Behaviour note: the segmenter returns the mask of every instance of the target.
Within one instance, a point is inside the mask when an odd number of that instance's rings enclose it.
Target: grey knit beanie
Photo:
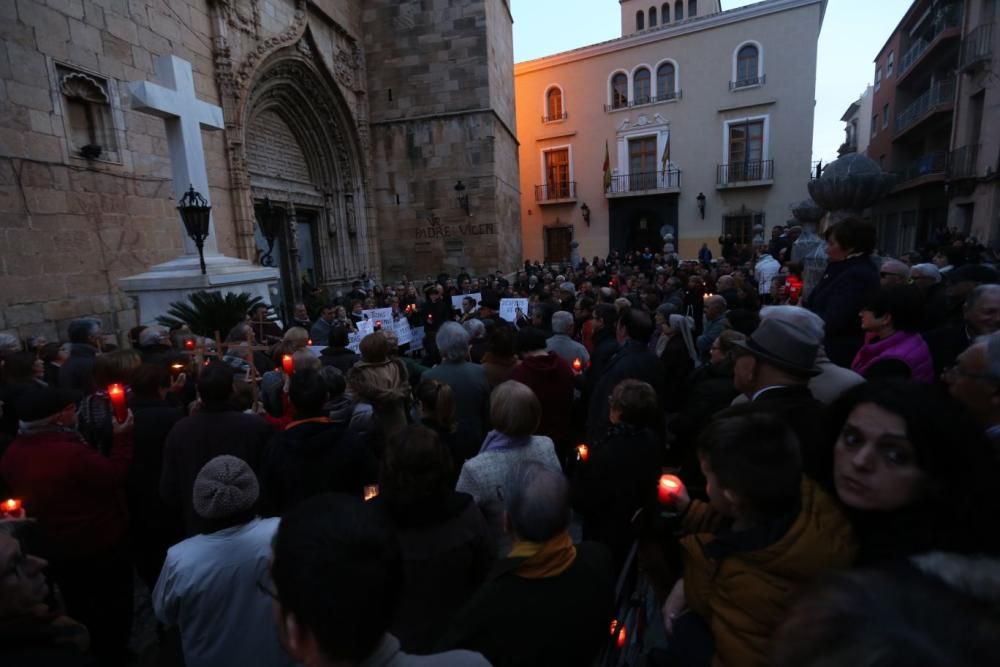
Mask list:
[[[197,475],[193,489],[193,508],[196,514],[205,519],[223,519],[251,509],[257,500],[259,493],[259,486],[257,478],[250,466],[242,459],[229,455],[220,455],[207,462]]]

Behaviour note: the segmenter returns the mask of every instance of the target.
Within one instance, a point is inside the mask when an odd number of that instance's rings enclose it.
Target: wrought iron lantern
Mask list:
[[[210,216],[211,208],[206,199],[191,186],[188,191],[181,199],[177,207],[188,235],[194,242],[198,250],[202,275],[207,273],[204,257],[204,242],[209,235]]]
[[[590,225],[591,217],[591,212],[589,206],[585,203],[583,203],[580,208],[583,219],[589,228]]]
[[[265,196],[262,206],[258,207],[256,214],[256,219],[261,232],[267,244],[267,251],[260,257],[260,264],[263,266],[274,266],[273,258],[272,256],[275,242],[284,221],[284,212],[279,208],[273,206],[269,198]]]
[[[700,213],[701,219],[705,219],[705,215],[706,197],[701,191],[696,198],[697,204],[698,209]]]

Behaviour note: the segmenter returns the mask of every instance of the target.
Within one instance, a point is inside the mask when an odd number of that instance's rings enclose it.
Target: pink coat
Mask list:
[[[920,334],[900,331],[880,340],[873,334],[866,334],[865,343],[854,358],[851,369],[864,376],[873,365],[879,362],[892,359],[902,361],[910,367],[912,379],[919,382],[932,383],[935,376],[932,358],[928,347]]]

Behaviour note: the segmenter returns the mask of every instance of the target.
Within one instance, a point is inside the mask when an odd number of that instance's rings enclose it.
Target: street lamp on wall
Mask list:
[[[261,266],[274,266],[272,256],[274,245],[283,217],[281,210],[273,206],[269,197],[265,197],[263,204],[256,212],[256,219],[261,232],[267,243],[267,251],[261,256],[260,260]]]
[[[584,221],[589,228],[591,217],[591,212],[589,206],[585,203],[583,203],[580,210]]]
[[[206,199],[191,186],[188,192],[182,197],[177,208],[180,214],[187,234],[195,242],[199,255],[201,272],[204,276],[207,272],[204,257],[204,241],[209,235],[209,227],[211,207]]]
[[[698,209],[700,213],[701,219],[705,219],[705,214],[706,198],[704,194],[700,192],[696,198],[697,204]]]
[[[466,187],[460,179],[454,187],[457,202],[459,207],[464,211],[467,216],[471,215],[470,208],[469,197],[466,193]]]

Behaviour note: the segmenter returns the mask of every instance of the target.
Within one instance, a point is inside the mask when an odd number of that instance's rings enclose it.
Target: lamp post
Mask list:
[[[469,198],[466,192],[466,187],[460,179],[454,187],[455,192],[458,205],[465,213],[467,216],[471,215],[470,208]]]
[[[591,217],[591,212],[589,207],[585,202],[581,206],[581,212],[583,219],[589,228]]]
[[[700,213],[701,219],[705,219],[705,215],[706,197],[701,191],[696,198],[697,204],[698,209]]]
[[[211,207],[206,199],[191,186],[187,193],[182,197],[177,208],[181,216],[187,234],[194,242],[198,250],[202,276],[207,273],[204,257],[204,242],[209,234],[209,228]]]
[[[279,208],[272,206],[269,197],[265,197],[263,204],[257,211],[256,217],[259,228],[267,243],[267,251],[261,256],[260,260],[261,266],[273,266],[274,264],[272,256],[274,245],[282,219],[282,215]]]

